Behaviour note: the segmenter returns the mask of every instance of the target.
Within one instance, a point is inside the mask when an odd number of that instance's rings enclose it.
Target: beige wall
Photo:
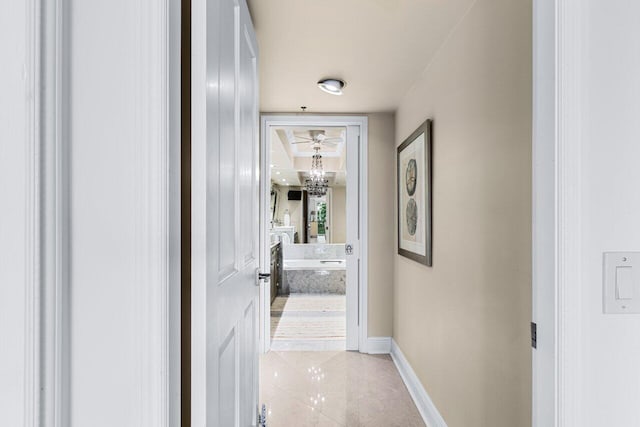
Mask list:
[[[331,243],[346,243],[346,187],[331,187],[331,205],[330,229]]]
[[[529,324],[531,317],[531,67],[531,0],[478,0],[449,37],[423,75],[404,98],[396,116],[396,145],[400,144],[426,117],[434,119],[433,178],[433,268],[426,267],[401,256],[395,255],[393,335],[449,427],[515,427],[531,425],[531,357]]]
[[[395,118],[393,113],[368,114],[368,240],[368,336],[373,337],[386,337],[391,336],[393,329],[393,276],[395,245],[395,232],[394,221],[395,201],[394,197],[395,179],[395,150],[394,146],[395,130]]]

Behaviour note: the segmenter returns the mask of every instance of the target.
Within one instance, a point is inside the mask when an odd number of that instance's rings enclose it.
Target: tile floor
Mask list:
[[[283,351],[271,351],[260,358],[260,402],[267,406],[267,426],[272,427],[365,427],[421,427],[425,426],[391,358],[387,355],[366,355],[355,352],[337,351],[311,352]]]

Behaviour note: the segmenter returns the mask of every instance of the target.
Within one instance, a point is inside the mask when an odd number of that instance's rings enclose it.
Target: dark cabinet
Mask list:
[[[281,286],[281,281],[282,259],[282,255],[281,244],[279,243],[271,247],[271,262],[270,275],[271,302],[272,304],[278,293]]]

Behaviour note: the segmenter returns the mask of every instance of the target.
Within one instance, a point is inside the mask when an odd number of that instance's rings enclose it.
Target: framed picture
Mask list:
[[[398,217],[398,254],[428,266],[432,266],[432,120],[428,119],[420,126],[397,148],[397,177]]]

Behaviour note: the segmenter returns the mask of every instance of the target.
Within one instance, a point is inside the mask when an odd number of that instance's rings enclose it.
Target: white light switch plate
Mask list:
[[[640,313],[640,252],[606,252],[604,254],[603,299],[604,297],[603,305],[604,313],[615,314],[627,314]]]

